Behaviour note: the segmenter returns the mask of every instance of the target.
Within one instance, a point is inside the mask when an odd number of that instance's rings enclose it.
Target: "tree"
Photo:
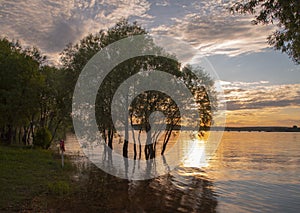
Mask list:
[[[165,129],[163,132],[163,138],[160,153],[164,155],[168,143],[174,130],[179,130],[180,128],[184,128],[188,129],[192,126],[197,126],[200,132],[209,129],[212,119],[212,111],[215,107],[216,102],[215,98],[214,83],[210,76],[204,72],[201,68],[194,67],[187,65],[181,69],[180,62],[171,60],[167,63],[170,66],[173,62],[173,67],[170,71],[166,66],[161,69],[167,72],[172,72],[176,77],[176,82],[183,82],[192,94],[196,103],[195,110],[190,110],[190,104],[185,104],[186,109],[182,109],[189,112],[190,117],[189,124],[182,124],[181,118],[182,120],[181,114],[176,102],[167,94],[157,91],[147,91],[141,94],[136,98],[135,98],[130,107],[130,112],[131,124],[147,132],[147,142],[145,146],[145,159],[154,158],[156,155],[159,139],[162,132],[161,127],[153,130],[152,125],[156,122],[151,120],[151,113],[158,111],[164,114],[166,120],[162,122],[166,123]],[[173,95],[177,96],[177,101],[184,103],[189,101],[183,92],[179,89],[175,87],[177,83],[170,83],[169,87],[173,88]],[[162,61],[157,65],[163,66]],[[161,125],[161,121],[156,124]],[[199,114],[190,114],[196,112]],[[148,82],[140,82],[144,84]]]
[[[63,68],[68,86],[69,107],[71,113],[71,101],[75,85],[81,71],[88,61],[100,50],[112,43],[124,38],[131,37],[130,45],[135,45],[143,51],[150,50],[155,54],[148,56],[140,56],[129,59],[115,66],[103,80],[98,91],[95,104],[95,111],[98,127],[106,144],[112,149],[113,145],[114,136],[116,129],[111,115],[112,111],[111,107],[114,95],[119,87],[125,80],[141,71],[150,72],[156,70],[162,70],[176,77],[178,81],[184,82],[199,101],[203,115],[200,122],[203,126],[209,125],[211,120],[211,107],[205,88],[201,87],[202,81],[213,82],[208,76],[200,80],[192,71],[188,72],[189,68],[181,69],[181,65],[175,57],[167,54],[162,48],[155,45],[153,39],[147,35],[146,30],[142,28],[135,23],[130,23],[126,20],[122,20],[114,26],[106,31],[102,30],[98,33],[89,35],[81,40],[78,44],[68,46],[62,53]],[[173,129],[177,127],[177,124],[180,120],[180,114],[175,102],[171,100],[169,96],[155,91],[149,91],[141,94],[130,104],[127,99],[131,93],[130,87],[127,92],[118,98],[118,117],[122,118],[122,127],[124,130],[123,151],[123,157],[128,158],[129,134],[129,125],[140,127],[139,134],[143,131],[147,131],[147,142],[144,148],[145,158],[150,159],[155,157],[156,145],[158,141],[158,132],[152,132],[150,125],[150,116],[152,112],[157,111],[163,112],[167,118],[167,122],[169,125],[169,130],[164,141],[164,146],[166,147]],[[138,42],[134,39],[133,35],[145,35],[144,40]],[[136,141],[133,130],[134,150],[135,159],[137,155]],[[143,84],[143,82],[136,82],[136,84]],[[155,56],[157,55],[164,55],[165,57]],[[85,137],[91,137],[88,133]],[[141,145],[140,150],[139,156],[141,156]],[[213,83],[209,85],[213,87]]]
[[[0,108],[0,114],[1,120],[0,124],[2,140],[11,143],[14,141],[20,140],[22,131],[25,134],[28,129],[27,126],[33,126],[33,118],[35,117],[38,107],[39,90],[42,84],[42,79],[39,70],[39,62],[29,55],[28,52],[24,51],[18,42],[11,42],[4,38],[0,40],[0,97],[1,101]],[[24,130],[21,129],[24,127]]]
[[[106,31],[102,30],[95,34],[96,35],[91,34],[82,39],[79,44],[71,45],[73,44],[68,45],[66,49],[61,54],[61,59],[66,78],[68,94],[69,94],[68,99],[69,112],[71,112],[71,107],[72,97],[75,85],[80,73],[87,62],[100,50],[104,47],[114,42],[129,36],[145,34],[147,32],[135,23],[129,24],[127,20],[123,19],[114,26]],[[110,114],[111,111],[110,106],[114,92],[124,79],[132,74],[132,70],[140,70],[135,66],[129,66],[127,61],[127,68],[124,72],[124,66],[122,67],[118,66],[108,75],[98,91],[104,91],[98,93],[96,104],[97,121],[100,130],[109,147],[112,148],[112,143],[115,130]],[[128,134],[124,140],[124,155],[126,158],[128,143]]]
[[[52,137],[50,143],[55,136],[58,128],[68,117],[65,109],[64,100],[64,84],[61,71],[53,67],[46,65],[46,57],[42,55],[36,47],[23,49],[19,42],[12,42],[5,38],[0,40],[0,128],[1,140],[8,143],[17,142],[22,142],[26,145],[33,141],[35,134],[39,128],[44,129],[50,129]],[[48,148],[48,145],[43,147]]]
[[[67,107],[66,103],[68,93],[65,90],[65,82],[64,73],[60,69],[47,65],[44,66],[39,69],[43,79],[43,84],[40,90],[39,97],[39,117],[38,126],[42,128],[46,128],[50,131],[52,136],[51,141],[56,137],[58,130],[60,130],[60,137],[64,136],[65,129],[67,129],[71,122],[70,118],[70,114]]]
[[[230,8],[231,12],[248,13],[253,14],[258,13],[252,23],[256,25],[259,24],[273,24],[277,25],[278,29],[272,34],[268,36],[268,43],[276,49],[286,53],[292,58],[295,63],[299,64],[300,62],[300,1],[298,0],[249,0],[245,1],[236,3]]]
[[[50,132],[47,128],[43,127],[40,127],[36,133],[35,138],[34,136],[33,144],[34,146],[42,148],[47,149],[50,147],[51,141],[52,136]]]

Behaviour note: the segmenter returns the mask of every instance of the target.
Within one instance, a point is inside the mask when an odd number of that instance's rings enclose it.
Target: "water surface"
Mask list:
[[[191,159],[166,175],[149,180],[141,181],[130,181],[116,178],[103,172],[85,160],[77,157],[73,159],[81,169],[75,179],[86,189],[85,193],[78,194],[78,200],[68,207],[79,209],[88,203],[90,211],[129,212],[300,212],[300,133],[249,132],[225,132],[222,140],[214,157],[203,167],[195,154],[191,155]],[[67,151],[71,154],[78,153],[79,147],[74,141],[69,139],[66,144]]]

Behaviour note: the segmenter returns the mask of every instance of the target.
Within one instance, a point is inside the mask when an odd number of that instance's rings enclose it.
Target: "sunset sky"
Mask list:
[[[214,1],[208,0],[203,1],[195,0],[184,1],[180,0],[159,0],[155,1],[149,0],[106,0],[97,1],[69,0],[60,1],[52,0],[0,0],[0,36],[6,36],[10,39],[19,39],[23,45],[37,46],[43,53],[47,55],[52,63],[58,64],[59,54],[69,42],[75,43],[86,35],[114,25],[122,17],[127,18],[131,21],[136,21],[148,30],[151,34],[170,36],[187,42],[197,50],[196,57],[192,60],[197,60],[197,55],[205,55],[212,65],[220,78],[220,83],[223,87],[227,103],[227,126],[285,126],[300,125],[300,66],[295,65],[286,55],[269,48],[265,38],[275,29],[271,26],[253,26],[250,22],[253,17],[244,15],[231,15],[226,8],[232,4],[233,0],[218,0]]]

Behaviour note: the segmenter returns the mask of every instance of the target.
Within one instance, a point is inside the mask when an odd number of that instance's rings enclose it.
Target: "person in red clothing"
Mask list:
[[[65,152],[65,146],[64,141],[62,138],[60,141],[60,150],[63,152]]]

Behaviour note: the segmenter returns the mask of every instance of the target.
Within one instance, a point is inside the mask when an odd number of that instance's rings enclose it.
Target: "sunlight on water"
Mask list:
[[[138,208],[139,212],[250,212],[300,212],[300,133],[239,132],[225,132],[222,141],[215,154],[209,161],[205,161],[205,145],[207,141],[198,137],[192,139],[187,134],[185,142],[181,143],[181,152],[189,154],[179,167],[165,175],[146,181],[130,181],[117,179],[110,176],[103,180],[103,174],[99,169],[88,164],[84,166],[90,168],[91,173],[80,180],[86,181],[91,190],[95,190],[95,194],[88,195],[92,200],[98,192],[96,186],[90,184],[96,182],[100,186],[105,181],[107,188],[102,188],[108,201],[107,205],[114,208],[115,212],[121,212],[126,208],[127,212],[134,212]],[[66,146],[67,151],[77,152],[78,145],[73,147],[68,140]],[[99,202],[103,202],[102,196]]]
[[[183,166],[186,167],[192,167],[199,168],[208,165],[205,153],[205,141],[203,140],[196,139],[191,143],[187,143],[188,148],[187,146],[188,153],[187,158],[183,160]]]

